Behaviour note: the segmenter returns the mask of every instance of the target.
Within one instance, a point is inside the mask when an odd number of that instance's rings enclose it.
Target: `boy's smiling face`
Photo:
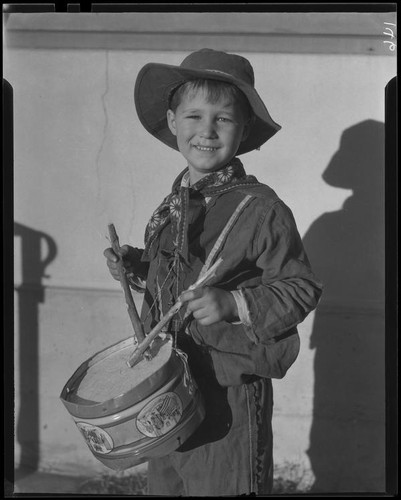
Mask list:
[[[186,159],[188,163],[191,185],[192,185],[203,177],[226,166],[235,155],[241,142],[247,137],[248,131],[247,120],[241,106],[227,97],[222,96],[215,102],[210,102],[206,90],[199,89],[196,93],[192,92],[185,94],[175,111],[167,110],[167,119],[170,130],[176,137],[179,150]]]

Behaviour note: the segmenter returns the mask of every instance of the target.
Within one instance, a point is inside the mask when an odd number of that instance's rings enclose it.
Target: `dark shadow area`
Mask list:
[[[3,128],[2,133],[3,145],[2,152],[3,166],[2,170],[3,184],[3,210],[2,214],[3,228],[3,327],[4,393],[3,405],[4,411],[4,425],[3,429],[4,443],[4,492],[5,496],[12,494],[14,479],[14,369],[13,361],[14,343],[14,327],[13,274],[13,239],[12,235],[13,215],[13,96],[13,89],[10,83],[3,77],[2,88],[2,95],[3,113],[2,120]]]
[[[212,369],[205,370],[205,366],[211,367],[211,361],[209,353],[202,353],[191,337],[185,334],[178,335],[178,347],[188,355],[188,361],[192,375],[195,380],[203,399],[205,414],[204,419],[200,425],[193,433],[176,451],[181,452],[192,450],[201,446],[221,440],[227,435],[232,426],[232,413],[227,396],[227,388],[219,385]]]
[[[38,350],[39,334],[39,304],[44,301],[44,287],[41,280],[46,276],[45,272],[46,268],[55,258],[57,254],[57,248],[54,240],[46,234],[18,223],[14,223],[14,236],[20,239],[21,262],[16,264],[21,266],[21,284],[17,287],[18,301],[19,370],[18,379],[20,402],[19,412],[16,416],[16,436],[21,448],[20,468],[15,475],[15,479],[19,479],[28,471],[32,472],[38,469],[40,448],[39,443],[39,354]]]
[[[397,127],[398,110],[397,95],[397,77],[392,77],[385,89],[385,101],[386,105],[385,124],[386,192],[385,218],[386,222],[385,228],[386,236],[386,303],[385,307],[386,313],[386,494],[396,496],[398,493],[398,375],[398,244],[398,167],[397,158],[398,154]]]
[[[384,277],[385,273],[384,166],[384,123],[368,119],[345,130],[341,137],[340,146],[323,174],[323,178],[330,186],[353,190],[352,194],[338,211],[324,214],[314,222],[304,237],[304,244],[314,270],[324,285],[324,295],[315,315],[310,348],[315,350],[314,370],[315,378],[313,419],[308,453],[315,478],[312,492],[371,492],[384,491],[385,465],[385,356],[384,303],[385,296]]]

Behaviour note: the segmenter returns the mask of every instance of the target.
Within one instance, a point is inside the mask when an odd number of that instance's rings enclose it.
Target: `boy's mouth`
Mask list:
[[[198,145],[194,145],[195,148],[200,151],[207,152],[213,152],[217,150],[219,148],[215,147],[206,146]]]

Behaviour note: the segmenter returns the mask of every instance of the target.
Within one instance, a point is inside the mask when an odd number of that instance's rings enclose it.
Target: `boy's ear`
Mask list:
[[[248,137],[250,133],[250,131],[255,120],[255,118],[253,115],[245,124],[242,137],[241,142],[245,141]]]
[[[249,122],[245,124],[241,140],[241,142],[245,141],[248,138],[250,130],[250,126]]]
[[[176,130],[175,113],[170,109],[168,109],[167,112],[167,120],[168,126],[173,135],[176,136]]]

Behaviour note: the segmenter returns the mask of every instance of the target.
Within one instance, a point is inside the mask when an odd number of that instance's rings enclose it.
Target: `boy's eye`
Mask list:
[[[233,121],[230,118],[226,117],[220,117],[219,116],[218,121],[224,122],[228,122]]]

